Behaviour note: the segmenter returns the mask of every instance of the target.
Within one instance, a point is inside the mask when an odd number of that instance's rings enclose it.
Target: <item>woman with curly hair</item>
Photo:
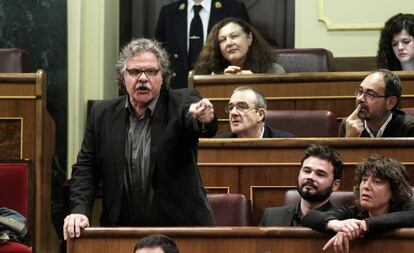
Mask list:
[[[402,227],[414,227],[414,212],[412,199],[413,193],[410,185],[407,180],[407,174],[404,167],[399,161],[378,155],[370,155],[362,164],[358,165],[355,174],[355,183],[354,187],[357,198],[356,204],[325,212],[312,211],[303,217],[302,223],[303,225],[322,232],[334,232],[335,234],[325,245],[323,249],[334,247],[335,252],[349,252],[349,241],[355,239],[366,236],[373,236],[394,229]]]
[[[378,68],[385,68],[391,70],[402,70],[406,71],[410,70],[414,70],[414,14],[405,14],[399,13],[388,20],[385,24],[381,32],[381,33],[377,55],[377,62]]]
[[[258,31],[241,19],[231,17],[223,20],[214,25],[199,56],[194,68],[195,74],[239,74],[262,73],[268,73],[272,72],[281,73],[285,72],[282,66],[276,63],[276,56],[272,51],[271,47],[259,33]]]

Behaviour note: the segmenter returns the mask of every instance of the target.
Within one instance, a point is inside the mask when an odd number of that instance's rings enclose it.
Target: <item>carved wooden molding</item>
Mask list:
[[[381,30],[383,26],[383,23],[362,23],[364,24],[358,23],[336,24],[328,17],[325,11],[325,0],[318,0],[318,21],[319,21],[325,24],[327,31],[372,31]]]

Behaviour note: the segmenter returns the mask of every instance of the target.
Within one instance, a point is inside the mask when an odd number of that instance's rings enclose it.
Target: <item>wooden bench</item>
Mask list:
[[[34,198],[35,204],[34,225],[34,236],[33,240],[34,252],[58,252],[58,240],[55,230],[52,225],[51,216],[51,166],[55,140],[55,126],[53,121],[46,109],[46,71],[40,70],[35,73],[0,73],[0,160],[30,159],[33,161],[35,178],[35,194]]]

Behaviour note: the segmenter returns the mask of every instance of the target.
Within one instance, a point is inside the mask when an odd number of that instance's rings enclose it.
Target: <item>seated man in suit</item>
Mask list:
[[[342,121],[340,126],[339,133],[339,137],[414,137],[414,118],[410,116],[398,109],[401,99],[402,89],[399,77],[391,71],[384,69],[379,69],[366,77],[355,92],[356,98],[356,108],[351,115]]]
[[[301,168],[298,177],[297,189],[301,197],[298,203],[286,206],[269,208],[265,210],[260,226],[301,226],[301,218],[313,209],[323,211],[334,209],[329,200],[331,193],[339,188],[343,165],[341,158],[338,153],[328,146],[312,144],[305,151],[301,161]]]
[[[265,97],[259,92],[250,87],[242,86],[234,90],[228,105],[226,105],[225,110],[229,115],[229,119],[231,132],[218,135],[215,137],[222,138],[266,138],[289,137],[294,137],[293,134],[272,128],[269,126],[265,125],[265,117],[267,105],[266,104]]]
[[[179,253],[179,250],[175,242],[170,238],[164,235],[160,234],[153,234],[143,238],[136,244],[134,248],[133,253]]]

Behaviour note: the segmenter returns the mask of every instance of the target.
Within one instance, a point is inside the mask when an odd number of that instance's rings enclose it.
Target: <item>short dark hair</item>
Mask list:
[[[371,73],[382,73],[385,86],[384,89],[385,94],[383,95],[390,96],[394,96],[397,98],[397,102],[395,106],[394,106],[392,110],[395,110],[399,108],[401,99],[402,89],[400,78],[394,73],[392,71],[385,69],[379,69]]]
[[[390,202],[390,212],[412,209],[412,197],[413,193],[410,185],[405,167],[397,160],[376,154],[371,155],[360,164],[357,167],[355,172],[354,185],[355,193],[358,200],[360,192],[359,186],[363,176],[370,174],[381,179],[389,182],[392,196]]]
[[[155,248],[160,247],[164,252],[165,253],[179,253],[178,247],[177,246],[173,240],[167,236],[160,234],[153,234],[143,238],[138,242],[137,243],[134,248],[133,253],[140,249],[147,248]]]
[[[305,151],[300,161],[302,166],[304,161],[308,158],[311,157],[316,157],[320,159],[325,160],[331,163],[334,169],[334,180],[339,179],[341,179],[343,167],[343,163],[339,153],[338,153],[330,147],[325,145],[315,144],[311,144]]]

